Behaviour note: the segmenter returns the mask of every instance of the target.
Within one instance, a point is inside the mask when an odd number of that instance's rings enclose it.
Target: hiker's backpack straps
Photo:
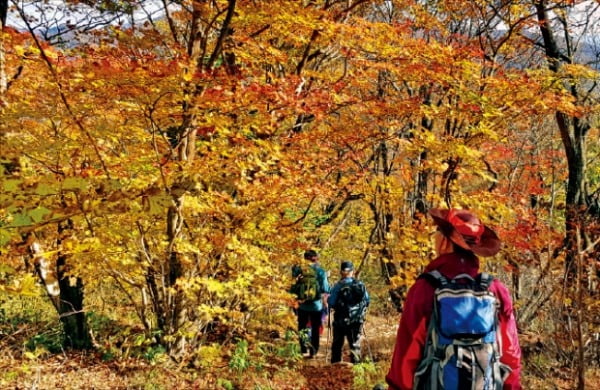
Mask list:
[[[434,293],[433,308],[427,329],[427,335],[422,359],[416,369],[414,377],[414,390],[439,390],[438,384],[442,381],[438,377],[441,370],[440,365],[444,357],[443,352],[439,347],[436,323],[438,322],[438,318],[437,301]],[[428,283],[434,287],[436,292],[442,288],[448,286],[449,280],[437,270],[433,270],[422,274],[417,279],[425,279]]]
[[[421,274],[419,277],[424,279],[430,282],[430,284],[434,286],[436,288],[444,287],[449,284],[449,280],[437,270],[434,270],[429,272]]]
[[[500,344],[498,312],[499,302],[494,293],[489,290],[493,280],[492,276],[486,273],[479,274],[474,277],[467,274],[460,274],[450,280],[437,271],[432,271],[419,276],[428,280],[435,288],[433,296],[433,308],[428,326],[428,332],[422,358],[415,373],[414,389],[423,390],[502,390],[503,383],[510,369],[500,362],[501,348]]]
[[[478,275],[478,280],[479,284],[483,289],[488,290],[491,286],[492,281],[493,283],[494,277],[488,273],[484,272]]]
[[[495,388],[502,389],[504,381],[512,370],[507,366],[499,363],[502,355],[502,337],[498,334],[496,337],[496,344],[497,348],[494,350],[493,363],[492,368]],[[492,275],[486,272],[484,272],[477,275],[477,281],[482,290],[489,290],[494,279]],[[496,314],[496,334],[500,331],[499,319],[498,316],[499,314],[497,309]]]

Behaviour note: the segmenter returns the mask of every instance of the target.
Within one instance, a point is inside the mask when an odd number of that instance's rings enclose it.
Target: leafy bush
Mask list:
[[[355,387],[360,388],[370,388],[382,378],[382,373],[379,367],[374,363],[369,361],[356,364],[352,367],[354,378],[354,383]]]
[[[241,373],[247,370],[251,365],[250,359],[250,355],[248,351],[248,342],[245,340],[239,340],[236,346],[232,356],[229,362],[229,367],[235,371]]]
[[[44,333],[39,333],[34,336],[25,342],[25,346],[29,352],[36,352],[36,356],[42,354],[42,351],[46,351],[49,353],[56,353],[61,352],[62,348],[62,333],[60,329],[52,329]]]

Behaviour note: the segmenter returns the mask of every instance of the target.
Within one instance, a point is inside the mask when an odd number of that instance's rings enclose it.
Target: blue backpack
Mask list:
[[[433,311],[428,327],[428,334],[422,360],[418,366],[415,374],[414,389],[431,390],[502,390],[504,381],[510,372],[510,368],[500,362],[501,351],[500,340],[497,333],[499,327],[498,318],[499,303],[495,295],[488,290],[494,277],[486,273],[479,274],[474,278],[463,273],[450,280],[437,271],[433,271],[420,276],[426,279],[435,287]]]

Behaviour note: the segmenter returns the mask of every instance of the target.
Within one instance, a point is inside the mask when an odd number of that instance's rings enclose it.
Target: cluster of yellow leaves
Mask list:
[[[2,99],[2,159],[18,158],[22,168],[18,174],[1,171],[0,218],[0,252],[19,241],[21,231],[55,231],[55,223],[70,217],[77,227],[59,249],[78,260],[73,269],[90,281],[111,277],[123,280],[135,292],[144,286],[146,273],[176,255],[184,269],[176,287],[183,290],[195,315],[206,323],[216,318],[229,325],[242,324],[258,330],[262,321],[274,315],[273,326],[287,326],[290,313],[285,309],[288,266],[305,247],[320,243],[333,267],[341,258],[356,260],[387,245],[397,261],[402,261],[402,273],[391,282],[399,286],[409,284],[432,255],[427,228],[413,224],[415,198],[419,196],[430,205],[443,205],[447,183],[455,206],[468,207],[503,227],[508,242],[514,247],[521,244],[509,234],[521,226],[527,196],[543,185],[534,175],[554,175],[557,155],[546,155],[542,169],[523,159],[532,143],[528,129],[558,109],[576,116],[587,113],[563,92],[559,80],[590,79],[598,75],[585,67],[565,66],[560,75],[506,68],[486,62],[477,41],[449,31],[452,18],[474,18],[481,3],[358,2],[351,8],[345,2],[289,1],[274,6],[270,1],[239,2],[221,53],[211,70],[202,66],[209,58],[194,58],[174,35],[187,33],[191,16],[184,8],[172,14],[173,27],[164,21],[127,31],[109,27],[95,40],[68,50],[48,49],[51,65],[39,59],[40,52],[24,34],[12,35],[15,45],[7,53],[9,72],[23,65],[24,71]],[[216,36],[227,1],[193,3],[206,17],[206,56],[217,45]],[[384,207],[394,218],[382,242],[374,242],[370,234],[375,222],[371,206]],[[195,159],[186,162],[177,158],[183,132],[195,132]],[[181,233],[172,243],[167,236],[168,213],[181,200]],[[338,215],[330,225],[322,222],[350,195],[361,200]],[[385,4],[403,9],[388,20],[378,16]],[[509,60],[522,50],[520,40],[501,53]],[[524,10],[514,5],[507,12],[516,15]],[[545,150],[554,151],[552,143],[544,145]],[[518,139],[525,148],[513,147]]]

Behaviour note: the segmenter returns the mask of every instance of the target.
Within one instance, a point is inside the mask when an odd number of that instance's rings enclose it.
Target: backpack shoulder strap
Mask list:
[[[361,281],[354,278],[353,278],[351,282],[349,283],[353,286],[361,286],[365,284]]]
[[[418,278],[422,278],[426,280],[436,288],[446,286],[448,283],[448,279],[438,271],[434,270],[429,272],[421,274]]]
[[[356,279],[353,279],[352,283],[353,287],[358,288],[359,288],[361,292],[363,295],[363,301],[365,298],[366,292],[366,288],[365,284],[361,281]]]
[[[493,283],[494,277],[487,272],[483,272],[477,276],[477,280],[478,280],[480,285],[486,290],[490,288],[492,281]]]

